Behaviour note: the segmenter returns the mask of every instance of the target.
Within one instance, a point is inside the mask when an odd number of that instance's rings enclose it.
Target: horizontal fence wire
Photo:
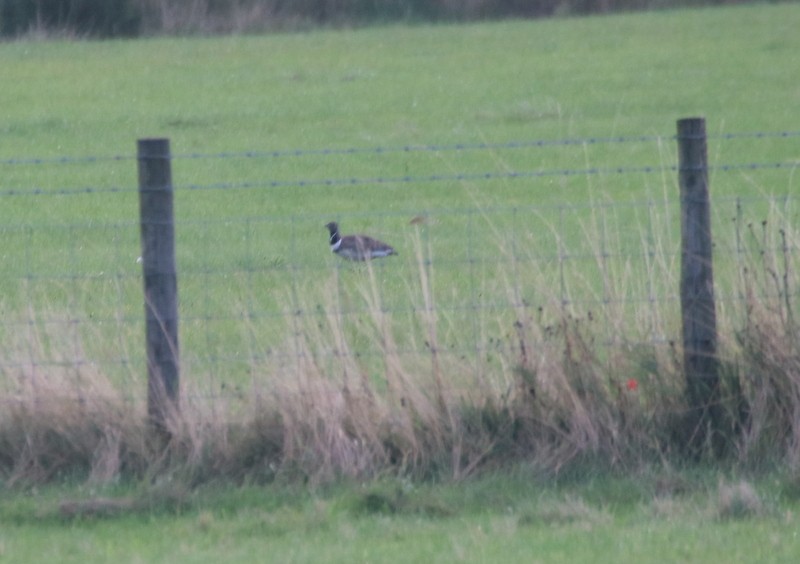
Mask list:
[[[338,178],[253,181],[249,182],[221,182],[209,184],[179,184],[174,187],[179,190],[201,191],[206,190],[241,190],[263,188],[299,188],[422,183],[479,181],[483,180],[512,179],[605,175],[649,174],[655,173],[678,172],[678,166],[646,165],[642,166],[605,168],[597,167],[582,169],[560,169],[548,170],[439,174],[417,176],[408,175],[396,177]],[[16,188],[0,190],[0,197],[27,196],[64,196],[100,193],[111,193],[138,192],[138,188],[117,186],[97,187],[86,186],[75,188]],[[800,162],[747,163],[714,165],[706,168],[710,172],[755,171],[765,169],[800,169]]]
[[[333,156],[363,154],[371,154],[378,155],[397,152],[430,152],[513,149],[560,146],[658,142],[670,142],[676,140],[676,136],[641,135],[637,136],[594,137],[578,138],[524,140],[499,143],[469,143],[360,147],[308,149],[285,149],[253,151],[207,153],[189,153],[172,155],[172,159],[191,159],[272,158],[318,156]],[[98,156],[22,157],[0,159],[0,165],[27,165],[92,163],[136,160],[136,155],[125,155]],[[734,132],[708,135],[706,139],[717,139],[724,140],[747,139],[786,138],[800,136],[800,131],[781,131],[777,132]]]
[[[241,189],[327,187],[354,185],[372,185],[475,181],[497,179],[527,179],[566,176],[614,175],[664,173],[678,171],[675,165],[653,164],[649,165],[573,168],[561,168],[538,170],[516,170],[443,173],[423,175],[329,178],[295,178],[284,180],[270,180],[182,184],[177,182],[175,188],[189,190],[234,190]],[[316,157],[354,155],[383,155],[420,152],[430,153],[510,150],[614,144],[645,144],[675,142],[676,136],[647,135],[643,136],[630,136],[524,140],[499,143],[470,143],[334,148],[175,154],[172,160],[257,159],[277,159],[289,157]],[[136,186],[94,186],[20,187],[0,188],[0,197],[26,196],[72,195],[135,192]],[[23,157],[0,159],[0,165],[64,165],[112,163],[134,161],[135,155],[112,155],[113,156],[59,157]],[[710,171],[725,172],[766,169],[795,169],[798,165],[798,159],[778,162],[753,162],[716,164],[709,167]],[[786,139],[800,136],[800,131],[782,131],[778,132],[758,132],[726,133],[709,136],[708,139],[730,140],[743,139],[760,140],[772,138]]]
[[[334,373],[354,364],[371,377],[385,371],[387,326],[391,328],[391,352],[414,368],[429,362],[434,349],[440,362],[486,375],[513,373],[523,332],[528,347],[548,346],[565,315],[587,330],[599,350],[673,350],[679,335],[679,198],[671,180],[643,180],[639,177],[677,176],[675,163],[611,165],[604,154],[601,166],[540,166],[529,169],[460,170],[458,160],[435,172],[376,176],[354,161],[347,177],[315,178],[296,168],[287,176],[226,180],[210,177],[187,182],[175,174],[175,191],[192,194],[176,217],[182,360],[191,398],[237,398],[257,381],[273,379],[312,364],[321,372]],[[0,167],[30,168],[31,186],[17,173],[8,187],[0,177],[0,233],[4,239],[0,336],[0,385],[11,390],[22,377],[46,390],[54,378],[69,397],[73,385],[86,394],[100,393],[98,378],[121,388],[129,401],[146,400],[143,309],[138,210],[111,197],[136,194],[135,185],[45,186],[36,182],[37,171],[56,166],[136,168],[136,156],[108,156],[0,159]],[[792,182],[800,151],[791,146],[773,162],[721,161],[708,171],[755,175],[721,182],[720,194],[713,197],[717,298],[724,324],[737,325],[755,296],[770,307],[792,311],[797,306],[798,210]],[[674,136],[642,136],[337,149],[283,150],[176,154],[173,160],[194,162],[304,157],[312,161],[331,156],[493,152],[608,145],[656,145],[676,141]],[[343,262],[329,252],[324,223],[334,215],[399,248],[400,256],[366,265]],[[498,200],[488,204],[467,199],[408,203],[406,192],[417,184],[471,184],[496,190]],[[283,200],[219,199],[216,194],[263,188],[292,189],[303,202],[296,208],[278,209]],[[377,205],[351,206],[313,188],[364,188],[402,186],[373,196]],[[722,142],[798,139],[800,131],[715,134],[708,137]],[[540,178],[559,180],[557,192],[510,189],[503,181]],[[41,197],[41,208],[15,207],[20,195]],[[0,393],[0,402],[18,402],[18,395]],[[604,177],[621,179],[623,188],[604,184]],[[778,182],[773,194],[760,187]],[[358,201],[370,197],[368,190],[353,197]],[[574,192],[576,201],[559,200]],[[432,325],[438,342],[431,343]]]

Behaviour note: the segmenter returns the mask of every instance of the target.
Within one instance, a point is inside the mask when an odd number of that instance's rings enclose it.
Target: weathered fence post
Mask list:
[[[152,423],[165,431],[169,415],[178,408],[179,376],[178,319],[177,281],[175,255],[173,205],[173,191],[171,173],[171,159],[168,139],[140,139],[137,144],[138,154],[140,217],[146,334],[148,381],[148,414]]]
[[[716,352],[717,336],[712,259],[712,245],[705,122],[704,118],[688,118],[677,121],[678,160],[681,210],[681,283],[680,292],[683,334],[684,366],[689,407],[687,426],[687,447],[696,451],[708,442],[707,430],[717,430],[720,420],[718,362]]]

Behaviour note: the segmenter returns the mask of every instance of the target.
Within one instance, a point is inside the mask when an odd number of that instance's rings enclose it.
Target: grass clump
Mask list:
[[[744,480],[734,483],[729,483],[721,482],[718,489],[716,514],[719,519],[744,519],[763,515],[765,511],[765,507],[761,497],[757,492],[755,488],[750,482]]]

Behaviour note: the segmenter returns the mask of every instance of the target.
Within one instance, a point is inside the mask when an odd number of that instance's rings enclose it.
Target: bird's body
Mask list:
[[[370,260],[374,258],[384,257],[398,254],[391,246],[387,244],[365,235],[340,235],[337,222],[331,222],[325,225],[329,229],[330,235],[329,239],[331,251],[339,256],[349,260],[358,261]]]

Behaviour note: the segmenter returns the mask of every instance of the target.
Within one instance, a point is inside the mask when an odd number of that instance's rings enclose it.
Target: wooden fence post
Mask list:
[[[140,218],[144,295],[148,381],[148,414],[152,423],[163,430],[167,430],[168,419],[178,408],[179,388],[178,310],[174,231],[173,192],[171,173],[171,159],[168,139],[141,139],[137,142],[139,185]]]
[[[680,289],[685,377],[689,408],[687,426],[687,446],[696,452],[708,443],[707,430],[717,431],[720,421],[718,359],[716,354],[717,336],[712,259],[712,245],[705,122],[704,118],[688,118],[677,121],[677,135],[679,158],[679,176],[681,211],[681,285]]]

